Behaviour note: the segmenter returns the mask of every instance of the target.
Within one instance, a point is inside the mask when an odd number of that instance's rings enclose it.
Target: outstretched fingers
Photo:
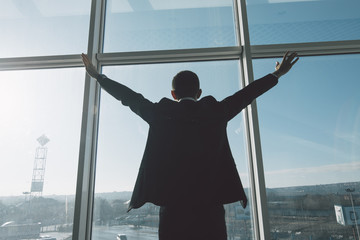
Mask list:
[[[293,54],[292,52],[288,58],[288,60],[291,66],[293,66],[299,59],[297,52],[293,52]]]
[[[90,64],[90,60],[88,58],[86,54],[83,53],[81,54],[82,60],[85,66],[88,66]]]
[[[299,59],[299,57],[297,57],[291,64],[292,67]]]
[[[280,77],[288,72],[299,59],[297,52],[294,52],[286,51],[280,64],[277,61],[276,63],[275,70],[274,74],[279,77]]]
[[[83,63],[84,63],[86,70],[89,75],[94,78],[97,78],[99,74],[95,67],[89,59],[87,55],[83,53],[81,55]]]
[[[297,53],[295,52],[290,53],[288,50],[284,56],[285,60],[289,62],[291,62],[297,55]]]
[[[299,59],[297,52],[292,52],[291,54],[288,50],[284,55],[283,60],[285,63],[286,64],[290,64],[288,65],[293,66]]]

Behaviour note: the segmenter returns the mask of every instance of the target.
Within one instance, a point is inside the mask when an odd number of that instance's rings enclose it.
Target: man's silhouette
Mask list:
[[[179,72],[173,79],[171,93],[175,101],[165,98],[156,103],[152,102],[125,86],[108,78],[104,75],[98,73],[85,54],[82,54],[84,64],[89,75],[96,79],[102,88],[132,110],[149,124],[149,130],[147,142],[129,208],[139,208],[147,202],[153,203],[160,206],[159,240],[193,239],[222,240],[227,238],[223,204],[239,201],[245,209],[247,201],[229,146],[226,130],[227,123],[256,98],[276,85],[279,77],[287,73],[298,60],[297,53],[286,52],[281,63],[276,63],[275,72],[255,81],[222,101],[217,101],[213,96],[207,96],[200,99],[201,92],[199,80],[196,74],[190,71]]]

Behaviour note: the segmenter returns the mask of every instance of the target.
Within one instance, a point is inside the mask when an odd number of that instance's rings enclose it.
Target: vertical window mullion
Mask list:
[[[98,110],[100,95],[100,88],[97,83],[86,74],[85,79],[84,101],[82,119],[78,171],[75,204],[74,216],[73,239],[91,239],[92,214],[95,180],[96,150],[99,112]],[[102,48],[103,38],[105,0],[92,0],[91,7],[89,33],[87,54],[94,64],[99,69],[99,64],[96,59],[96,54],[100,52]]]
[[[257,112],[256,101],[252,101],[254,102],[244,110],[244,120],[246,133],[248,154],[249,160],[250,188],[253,196],[251,199],[254,222],[254,229],[255,239],[270,239],[269,221],[268,216],[266,194],[265,181],[262,158],[259,128]],[[235,10],[237,15],[238,37],[240,44],[243,48],[240,60],[242,67],[242,86],[245,86],[254,81],[251,54],[248,24],[245,0],[235,0]]]

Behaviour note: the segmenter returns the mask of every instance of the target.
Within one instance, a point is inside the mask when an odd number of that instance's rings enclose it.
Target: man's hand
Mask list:
[[[277,76],[279,78],[283,75],[287,73],[292,67],[299,59],[299,57],[297,57],[297,53],[295,52],[290,53],[288,50],[285,54],[281,63],[277,62],[276,61],[275,72],[272,73]]]
[[[95,67],[91,62],[86,54],[82,53],[81,55],[82,59],[83,62],[87,72],[90,76],[96,79],[98,78],[100,74],[98,72]]]

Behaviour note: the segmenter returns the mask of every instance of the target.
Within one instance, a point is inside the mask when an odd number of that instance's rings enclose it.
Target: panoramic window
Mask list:
[[[24,1],[14,0],[1,0],[0,17],[1,40],[0,49],[0,58],[54,55],[77,54],[81,52],[86,52],[89,27],[90,0],[76,0],[78,1],[66,0],[49,1],[39,0],[28,0]]]
[[[187,68],[199,74],[203,96],[212,95],[219,101],[241,88],[241,63],[237,60],[224,60],[223,52],[240,51],[238,33],[239,25],[234,7],[235,0],[194,1],[136,0],[1,0],[0,17],[1,42],[0,47],[0,82],[1,86],[0,149],[2,165],[0,169],[0,239],[91,239],[95,240],[120,239],[158,239],[159,207],[149,204],[126,213],[146,142],[148,127],[146,123],[118,101],[102,90],[98,107],[94,85],[85,81],[85,71],[78,56],[82,52],[99,56],[99,64],[110,78],[123,83],[156,103],[163,97],[171,98],[171,79],[178,72]],[[267,59],[253,60],[255,80],[273,71],[276,59],[269,55],[277,49],[298,49],[298,43],[306,43],[300,47],[300,55],[314,54],[310,57],[302,57],[289,74],[280,79],[279,84],[257,100],[262,154],[265,173],[268,216],[253,216],[253,211],[264,206],[250,206],[254,202],[261,202],[260,196],[253,196],[249,188],[263,186],[262,178],[249,180],[254,176],[249,172],[246,140],[244,132],[244,117],[241,113],[228,124],[228,135],[232,152],[246,193],[250,201],[245,211],[238,203],[225,205],[228,236],[231,240],[267,238],[268,220],[272,239],[359,239],[360,211],[360,111],[359,76],[360,56],[357,51],[360,38],[360,0],[246,0],[249,31],[251,45],[265,45],[255,49],[257,56],[266,55]],[[173,61],[180,60],[184,62],[167,63],[168,56]],[[257,130],[257,121],[249,123]],[[121,65],[135,62],[140,65]],[[243,51],[238,57],[243,60]],[[158,64],[144,64],[153,61]]]
[[[0,83],[4,92],[0,95],[1,110],[0,127],[0,147],[2,167],[0,169],[0,230],[0,239],[37,239],[41,236],[49,235],[58,239],[64,239],[71,236],[73,219],[75,191],[79,149],[81,116],[84,86],[84,69],[74,68],[70,69],[15,71],[0,71]]]
[[[130,239],[158,239],[158,231],[157,233],[159,207],[152,204],[147,204],[141,208],[126,212],[135,182],[145,146],[148,128],[147,123],[103,90],[101,97],[98,144],[96,181],[92,239],[113,239],[118,234],[124,234]],[[198,74],[203,92],[203,96],[212,95],[219,101],[240,89],[239,61],[215,61],[207,62],[137,65],[104,67],[104,73],[109,77],[141,93],[151,101],[157,102],[164,97],[171,98],[171,81],[174,75],[184,69],[192,70]],[[248,171],[244,135],[244,126],[241,113],[229,122],[228,129],[229,139],[238,170],[248,197],[250,201]],[[251,204],[244,211],[239,202],[237,203],[225,205],[228,234],[229,237],[237,238],[241,235],[253,239]]]
[[[360,206],[359,184],[360,160],[360,95],[358,91],[360,84],[358,80],[360,59],[360,55],[337,55],[339,56],[303,57],[289,74],[280,79],[279,84],[262,98],[258,99],[258,105],[268,204],[270,219],[271,234],[274,239],[290,238],[309,239],[354,239],[355,227],[359,224]],[[276,59],[254,60],[255,75],[260,76],[274,63]],[[340,209],[343,213],[337,213],[336,209]]]
[[[360,2],[357,0],[327,0],[323,1],[315,0],[304,0],[257,0],[255,1],[247,1],[248,20],[251,42],[252,45],[291,43],[314,42],[350,40],[356,40],[360,39],[360,14],[359,16]]]
[[[231,0],[220,1],[218,0],[209,2],[205,1],[194,1],[190,0],[182,1],[161,1],[157,0],[141,1],[122,1],[108,0],[106,10],[106,21],[104,47],[104,52],[122,52],[135,51],[158,50],[216,47],[237,46],[233,8],[233,4]]]

